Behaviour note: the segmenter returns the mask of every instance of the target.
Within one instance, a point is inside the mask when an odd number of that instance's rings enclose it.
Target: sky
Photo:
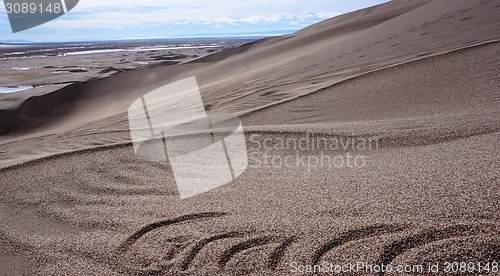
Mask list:
[[[5,7],[0,4],[0,41],[18,41],[22,40],[42,42],[121,39],[196,37],[253,36],[263,36],[284,34],[293,32],[318,22],[344,13],[387,2],[387,0],[238,0],[234,1],[194,0],[175,1],[171,0],[81,0],[77,6],[66,14],[50,22],[31,29],[14,34],[11,29]]]

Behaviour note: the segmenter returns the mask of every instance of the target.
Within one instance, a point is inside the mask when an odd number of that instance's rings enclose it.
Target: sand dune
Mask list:
[[[182,64],[121,73],[104,79],[71,85],[52,93],[26,99],[19,109],[1,111],[0,140],[0,211],[2,254],[3,271],[33,271],[42,274],[173,274],[178,275],[291,274],[298,265],[359,262],[372,264],[413,265],[452,261],[489,262],[500,259],[499,186],[500,77],[498,73],[500,45],[499,1],[461,0],[453,1],[424,0],[420,1],[395,1],[336,17],[287,36],[266,39]],[[191,76],[197,77],[207,110],[228,112],[242,116],[249,152],[281,157],[297,154],[293,149],[252,149],[255,144],[270,139],[302,138],[306,135],[340,139],[373,138],[378,140],[377,148],[333,151],[337,155],[351,154],[365,158],[366,166],[341,168],[269,166],[249,167],[245,173],[230,184],[196,197],[180,201],[170,164],[144,162],[135,157],[128,128],[127,109],[134,100],[155,88]],[[318,156],[321,150],[309,148],[303,155]],[[383,275],[372,270],[369,275]]]

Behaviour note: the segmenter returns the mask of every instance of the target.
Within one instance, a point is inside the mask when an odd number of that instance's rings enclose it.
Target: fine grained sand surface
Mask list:
[[[23,273],[92,275],[149,274],[183,275],[290,274],[297,265],[365,263],[370,264],[423,265],[456,261],[482,263],[500,261],[500,142],[500,43],[499,1],[397,1],[333,18],[288,36],[267,39],[203,58],[192,63],[121,73],[105,79],[66,87],[62,90],[28,100],[17,110],[0,113],[4,135],[0,139],[1,166],[0,205],[1,271],[10,274]],[[192,198],[180,200],[169,163],[152,163],[136,159],[130,139],[126,111],[133,100],[154,88],[191,76],[197,76],[206,109],[241,114],[250,157],[263,156],[285,157],[297,155],[296,149],[263,148],[257,149],[256,145],[272,140],[312,137],[343,139],[375,139],[378,145],[372,148],[328,149],[328,154],[336,156],[356,155],[366,161],[364,166],[340,167],[255,165],[252,157],[250,168],[230,184]],[[298,153],[307,156],[321,156],[322,150],[313,148]],[[382,272],[360,273],[379,276]]]

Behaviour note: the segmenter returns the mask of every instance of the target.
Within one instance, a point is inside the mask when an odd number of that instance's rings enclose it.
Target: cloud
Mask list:
[[[67,39],[85,37],[97,37],[101,38],[139,36],[185,36],[195,34],[209,35],[214,33],[222,35],[228,34],[273,32],[277,30],[285,30],[291,32],[342,13],[387,1],[388,0],[358,0],[354,1],[336,0],[245,0],[233,1],[229,4],[218,0],[191,0],[187,1],[169,0],[105,0],[82,0],[71,12],[48,23],[24,32],[13,34],[8,26],[7,14],[0,3],[0,20],[4,20],[0,27],[0,39],[55,40],[63,38]]]
[[[272,0],[233,1],[231,5],[223,4],[217,0],[197,0],[183,1],[165,0],[161,1],[153,0],[105,0],[86,0],[80,2],[71,12],[60,18],[47,24],[44,28],[60,30],[85,29],[91,28],[100,29],[123,29],[135,27],[153,27],[179,25],[235,26],[242,24],[312,24],[337,14],[333,12],[328,13],[320,12],[326,10],[333,10],[334,6],[332,2],[321,0]]]
[[[48,23],[43,27],[61,30],[82,29],[94,28],[99,29],[105,28],[110,29],[123,29],[135,27],[155,27],[171,25],[210,25],[216,27],[226,27],[244,25],[272,24],[279,25],[309,25],[340,14],[335,12],[325,13],[304,12],[299,14],[279,13],[268,16],[255,16],[233,17],[226,16],[202,17],[176,14],[178,15],[170,17],[164,15],[172,12],[167,9],[153,9],[143,7],[132,12],[127,9],[120,9],[108,10],[100,8],[95,8],[90,11],[80,12],[76,12],[70,16],[68,15],[57,20]]]
[[[305,12],[298,15],[294,15],[281,13],[276,14],[272,16],[252,16],[240,18],[220,17],[221,18],[209,19],[203,18],[196,20],[189,20],[179,21],[175,24],[182,25],[212,25],[216,26],[231,25],[236,26],[240,24],[290,24],[294,25],[301,24],[310,24],[318,22],[335,16],[341,14],[336,12],[322,13]]]

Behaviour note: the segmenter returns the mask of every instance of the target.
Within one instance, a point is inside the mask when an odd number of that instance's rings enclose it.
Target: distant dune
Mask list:
[[[482,263],[500,260],[500,73],[500,19],[500,0],[395,0],[384,4],[335,17],[286,36],[268,38],[185,63],[120,73],[107,78],[70,85],[58,91],[24,98],[18,109],[8,109],[8,102],[0,100],[0,217],[1,271],[20,274],[32,270],[41,274],[104,275],[124,274],[207,275],[219,274],[288,275],[299,265],[354,263],[405,265],[456,261]],[[179,200],[170,164],[140,161],[134,155],[127,118],[129,105],[143,94],[159,87],[192,76],[198,79],[205,107],[211,112],[228,112],[241,117],[250,150],[252,134],[257,139],[302,137],[307,133],[332,138],[377,138],[380,147],[363,152],[367,165],[359,168],[314,169],[299,167],[252,167],[230,184],[191,199]],[[265,154],[284,156],[295,155],[294,151],[266,149]],[[321,155],[314,148],[307,155]],[[385,273],[372,271],[363,274],[380,275]]]

